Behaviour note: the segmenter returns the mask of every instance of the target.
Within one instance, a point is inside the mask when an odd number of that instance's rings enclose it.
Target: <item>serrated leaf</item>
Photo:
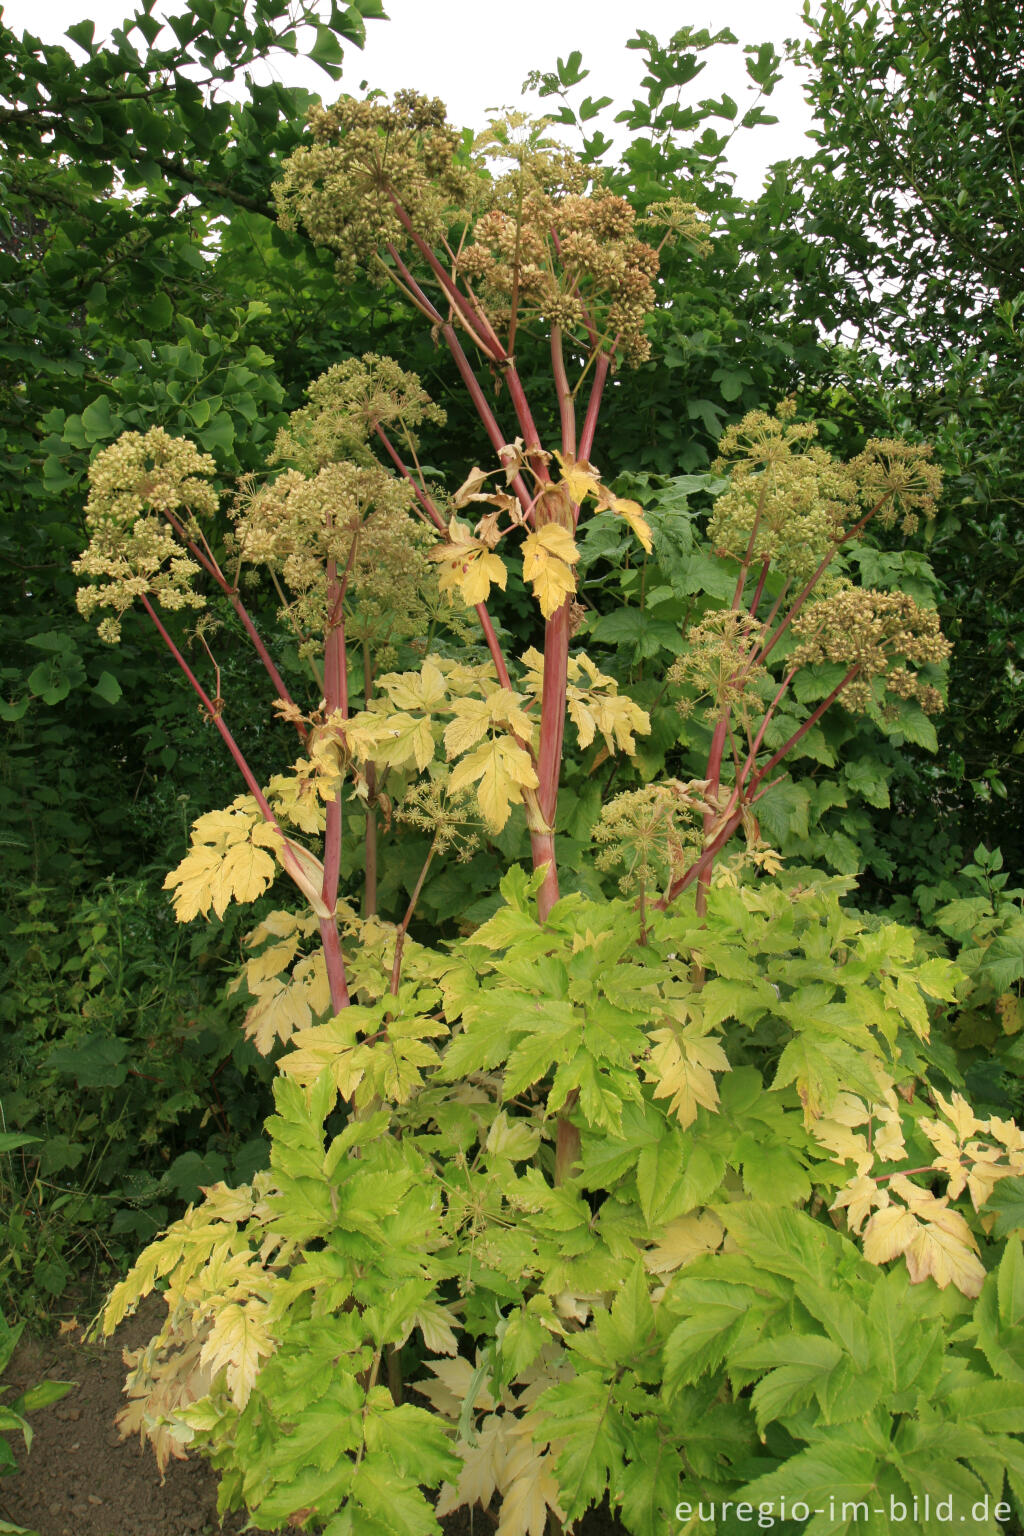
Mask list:
[[[530,582],[545,618],[550,618],[577,589],[572,566],[579,558],[579,552],[571,534],[558,524],[550,523],[526,535],[523,545],[523,578]]]
[[[245,1407],[260,1370],[260,1362],[272,1354],[275,1346],[266,1328],[266,1305],[253,1299],[244,1306],[232,1301],[215,1311],[212,1329],[202,1348],[201,1361],[214,1373],[225,1368],[227,1386],[236,1407],[240,1410]]]

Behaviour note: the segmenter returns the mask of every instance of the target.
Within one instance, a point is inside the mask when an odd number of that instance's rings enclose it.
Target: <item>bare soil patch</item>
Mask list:
[[[215,1536],[237,1536],[247,1522],[244,1512],[232,1515],[221,1525],[216,1517],[216,1476],[199,1457],[169,1464],[162,1486],[153,1453],[134,1438],[122,1441],[114,1421],[124,1402],[122,1350],[140,1348],[159,1326],[160,1300],[151,1297],[106,1345],[85,1345],[70,1335],[39,1340],[23,1338],[3,1381],[16,1391],[47,1377],[77,1384],[57,1405],[30,1415],[35,1433],[31,1451],[26,1456],[20,1439],[14,1444],[20,1473],[0,1480],[0,1518],[29,1527],[41,1536]],[[441,1522],[447,1536],[487,1536],[495,1530],[492,1521],[478,1509],[471,1516],[463,1510]],[[624,1536],[623,1528],[604,1511],[595,1511],[577,1526],[578,1536]]]

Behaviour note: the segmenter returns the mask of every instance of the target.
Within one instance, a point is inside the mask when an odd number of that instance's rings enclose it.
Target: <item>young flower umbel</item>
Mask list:
[[[172,437],[160,427],[143,434],[128,432],[97,456],[89,471],[90,493],[84,514],[92,539],[72,568],[80,576],[97,579],[100,584],[80,586],[76,606],[85,619],[103,607],[114,611],[99,624],[99,636],[110,644],[119,642],[122,617],[138,598],[152,595],[164,610],[206,607],[206,598],[192,587],[200,568],[175,535],[175,526],[192,535],[199,531],[198,517],[213,517],[219,501],[208,481],[215,471],[214,460],[186,440]]]
[[[414,827],[432,838],[436,854],[452,853],[460,863],[469,862],[478,846],[478,831],[482,824],[474,808],[473,798],[465,792],[450,792],[444,780],[426,779],[410,786],[395,810],[396,820]]]
[[[667,780],[620,794],[603,807],[591,837],[601,848],[595,859],[596,868],[605,872],[622,865],[619,886],[624,895],[636,891],[648,896],[663,890],[699,855],[703,841],[703,817],[710,807],[706,798],[708,782]]]
[[[426,582],[428,569],[422,548],[431,538],[411,513],[413,498],[410,488],[375,463],[364,465],[343,462],[328,464],[308,478],[296,470],[287,470],[275,480],[238,500],[233,511],[235,548],[247,563],[267,565],[291,595],[288,611],[305,635],[323,635],[333,621],[328,609],[328,564],[332,561],[340,574],[349,567],[351,592],[394,606],[412,575],[419,586]]]
[[[393,359],[369,353],[334,365],[310,384],[306,391],[309,404],[290,414],[289,425],[277,433],[273,461],[290,463],[307,475],[341,458],[365,465],[374,461],[368,445],[378,426],[390,429],[397,426],[409,446],[418,447],[415,431],[424,421],[443,426],[446,413],[432,402],[417,374],[402,369]]]
[[[712,724],[728,708],[747,725],[762,714],[771,680],[766,668],[753,662],[763,631],[744,611],[724,609],[708,614],[688,631],[686,651],[667,672],[667,681],[687,690],[676,703],[680,713],[688,716],[698,704]]]

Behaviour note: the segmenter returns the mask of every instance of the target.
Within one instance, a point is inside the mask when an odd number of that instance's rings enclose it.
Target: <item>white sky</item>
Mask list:
[[[682,91],[684,103],[729,91],[743,113],[756,99],[744,70],[742,46],[771,40],[782,54],[786,36],[803,36],[802,0],[635,0],[623,7],[606,0],[517,0],[501,6],[486,0],[383,0],[390,20],[368,22],[367,47],[361,51],[345,44],[345,73],[337,86],[308,62],[279,56],[270,68],[275,77],[331,98],[345,90],[357,94],[363,81],[387,91],[409,86],[446,100],[451,120],[478,128],[484,125],[488,108],[520,105],[522,82],[531,70],[553,71],[556,59],[580,48],[590,75],[578,95],[612,96],[617,111],[631,102],[643,73],[640,52],[625,49],[626,40],[639,29],[651,32],[664,44],[681,25],[733,30],[739,46],[720,50],[722,64],[711,65]],[[770,163],[803,152],[810,119],[795,72],[787,65],[784,78],[765,108],[780,119],[778,125],[739,132],[729,157],[741,194],[755,195]],[[0,0],[4,23],[16,31],[28,30],[47,41],[61,41],[65,28],[87,17],[95,22],[99,40],[136,8],[129,0]],[[181,0],[157,0],[156,16],[182,9]],[[533,95],[524,104],[537,115],[549,105]],[[612,136],[611,112],[594,123]],[[713,119],[719,131],[726,129],[725,119]],[[466,44],[477,47],[477,58],[470,55]]]

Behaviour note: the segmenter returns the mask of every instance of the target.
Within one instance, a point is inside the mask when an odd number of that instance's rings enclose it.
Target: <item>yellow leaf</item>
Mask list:
[[[458,1356],[449,1360],[428,1360],[424,1362],[437,1380],[414,1383],[414,1390],[429,1399],[438,1412],[455,1420],[459,1418],[474,1375],[474,1365],[463,1357]],[[477,1385],[473,1406],[475,1410],[492,1411],[496,1405],[492,1394],[481,1380]]]
[[[517,736],[526,742],[531,742],[534,730],[534,721],[523,711],[524,696],[507,689],[499,687],[488,693],[487,701],[491,720],[494,724],[507,724]]]
[[[653,546],[651,529],[639,504],[634,501],[613,497],[611,501],[612,510],[625,519],[648,554],[652,552]]]
[[[260,1369],[260,1360],[271,1355],[275,1346],[264,1325],[267,1306],[254,1298],[243,1307],[237,1303],[230,1303],[216,1311],[212,1329],[203,1346],[200,1360],[213,1374],[225,1367],[227,1386],[237,1409],[244,1409]]]
[[[509,1453],[503,1476],[504,1485],[497,1536],[545,1536],[549,1508],[561,1522],[567,1518],[559,1502],[559,1487],[553,1474],[554,1456],[540,1453],[523,1432],[519,1434],[518,1442]]]
[[[485,736],[491,723],[491,710],[487,699],[465,698],[453,702],[453,719],[444,731],[444,745],[449,758],[459,755],[473,746]]]
[[[935,1089],[934,1096],[941,1110],[952,1123],[960,1141],[964,1141],[978,1130],[981,1124],[976,1118],[970,1106],[960,1093],[953,1091],[951,1100],[947,1101],[939,1091]]]
[[[400,710],[422,709],[428,712],[433,710],[444,700],[446,692],[446,680],[436,657],[428,656],[423,662],[419,672],[393,673],[384,675],[377,679],[378,688],[387,693],[393,705]]]
[[[247,841],[235,845],[227,849],[211,882],[212,904],[218,917],[222,917],[230,901],[251,902],[259,898],[272,882],[276,873],[276,861],[262,849]]]
[[[1011,1035],[1019,1033],[1024,1027],[1024,1000],[1011,991],[1007,991],[997,998],[995,1006],[1005,1033]]]
[[[560,465],[562,481],[566,486],[573,503],[580,504],[588,495],[599,499],[602,492],[599,474],[587,461],[578,461],[569,456],[564,457],[557,450],[554,456]]]
[[[848,1223],[851,1231],[858,1233],[866,1220],[877,1206],[887,1206],[889,1201],[888,1193],[879,1187],[875,1181],[860,1172],[839,1194],[830,1208],[831,1210],[846,1208]]]
[[[490,475],[475,465],[467,478],[453,495],[453,502],[455,506],[460,508],[476,498],[488,479]]]
[[[581,749],[585,749],[590,746],[596,733],[597,724],[593,713],[583,701],[582,697],[576,696],[577,690],[569,689],[568,712],[577,730],[578,743]]]
[[[967,1175],[966,1183],[975,1210],[980,1210],[987,1202],[995,1185],[1003,1178],[1013,1172],[1009,1166],[993,1166],[989,1163],[976,1162]]]
[[[278,819],[285,819],[308,835],[315,835],[323,831],[326,819],[325,809],[318,794],[315,779],[298,772],[287,774],[277,774],[272,777],[267,788],[267,796]]]
[[[290,939],[268,946],[257,956],[247,961],[244,967],[244,979],[249,990],[254,996],[258,996],[263,985],[270,979],[280,976],[292,963],[298,951],[298,935],[293,935]],[[241,983],[242,975],[230,984],[229,990],[236,990]]]
[[[435,755],[435,745],[430,721],[427,716],[414,717],[408,714],[402,713],[386,716],[386,734],[376,749],[378,763],[389,766],[401,767],[412,759],[421,773],[430,763]]]
[[[458,1340],[454,1330],[457,1320],[453,1313],[447,1308],[438,1303],[424,1302],[413,1316],[413,1324],[420,1329],[426,1346],[432,1353],[454,1356],[458,1353]]]
[[[863,1244],[864,1257],[871,1263],[878,1265],[888,1262],[907,1250],[917,1234],[920,1225],[912,1214],[903,1206],[890,1205],[872,1215],[864,1231]]]
[[[251,931],[244,937],[246,946],[252,948],[271,938],[284,939],[297,935],[308,937],[316,930],[316,921],[307,914],[297,914],[278,910],[270,913]]]
[[[464,572],[460,584],[460,589],[467,606],[474,606],[487,601],[492,583],[505,590],[507,582],[507,569],[501,557],[491,552],[479,552]]]
[[[523,788],[536,789],[539,782],[528,753],[508,738],[499,738],[481,745],[453,769],[450,780],[450,789],[455,792],[477,781],[477,798],[482,813],[490,829],[498,832],[506,824],[512,803],[521,803]]]
[[[865,1135],[853,1132],[848,1126],[830,1117],[821,1117],[812,1124],[811,1131],[818,1143],[831,1152],[837,1162],[853,1161],[860,1172],[865,1172],[872,1166],[874,1159],[867,1147],[867,1139]]]
[[[571,533],[558,523],[547,523],[527,536],[524,546],[539,547],[548,554],[570,565],[578,561],[579,553]]]
[[[717,1087],[711,1071],[729,1070],[729,1063],[719,1043],[710,1037],[689,1037],[668,1028],[653,1031],[648,1080],[656,1083],[654,1097],[671,1097],[670,1112],[676,1114],[685,1129],[696,1117],[698,1107],[702,1106],[712,1111],[717,1110],[719,1101]]]
[[[471,1446],[460,1440],[454,1447],[463,1460],[463,1466],[456,1486],[443,1485],[436,1506],[437,1516],[442,1517],[463,1506],[473,1508],[478,1502],[486,1509],[501,1483],[507,1458],[511,1427],[514,1422],[509,1415],[489,1414],[476,1429],[476,1443]],[[454,1416],[458,1417],[458,1404]]]
[[[543,687],[543,679],[544,657],[536,648],[531,647],[524,654],[522,658],[522,664],[525,670],[521,681],[531,695],[538,700],[542,699]],[[573,676],[572,670],[574,658],[569,657],[569,677]]]
[[[438,585],[442,592],[459,591],[469,607],[486,601],[492,582],[504,590],[507,582],[507,570],[501,558],[490,551],[485,543],[474,538],[465,525],[453,519],[449,526],[450,542],[436,546],[428,551],[429,558],[439,563]]]
[[[251,901],[263,894],[276,875],[276,861],[256,844],[269,842],[277,834],[264,823],[256,803],[250,795],[237,798],[228,809],[208,813],[198,818],[192,828],[190,850],[177,868],[168,874],[163,884],[164,889],[175,890],[174,904],[177,921],[185,922],[213,908],[221,917],[230,900]]]
[[[964,1224],[971,1245],[932,1222],[918,1228],[912,1241],[905,1250],[908,1270],[912,1283],[919,1283],[930,1275],[942,1290],[951,1283],[966,1296],[975,1298],[980,1294],[986,1275],[984,1267],[974,1251],[969,1231]]]
[[[645,1268],[656,1274],[668,1273],[684,1266],[700,1255],[716,1251],[721,1244],[724,1234],[723,1225],[712,1212],[700,1214],[691,1213],[668,1224],[658,1244],[643,1254]]]
[[[580,557],[571,534],[558,524],[550,523],[527,535],[523,545],[523,577],[531,583],[545,618],[550,618],[576,589],[575,578],[571,567]]]
[[[277,1042],[287,1043],[296,1031],[307,1028],[314,1016],[319,1017],[326,1013],[330,1005],[329,983],[323,954],[322,949],[305,958],[296,965],[291,976],[286,978],[275,977],[258,985],[259,999],[247,1013],[244,1026],[247,1035],[262,1054],[269,1054]]]
[[[616,748],[632,756],[636,747],[633,733],[649,734],[651,726],[649,714],[625,696],[591,693],[589,697],[590,707],[610,753]]]

